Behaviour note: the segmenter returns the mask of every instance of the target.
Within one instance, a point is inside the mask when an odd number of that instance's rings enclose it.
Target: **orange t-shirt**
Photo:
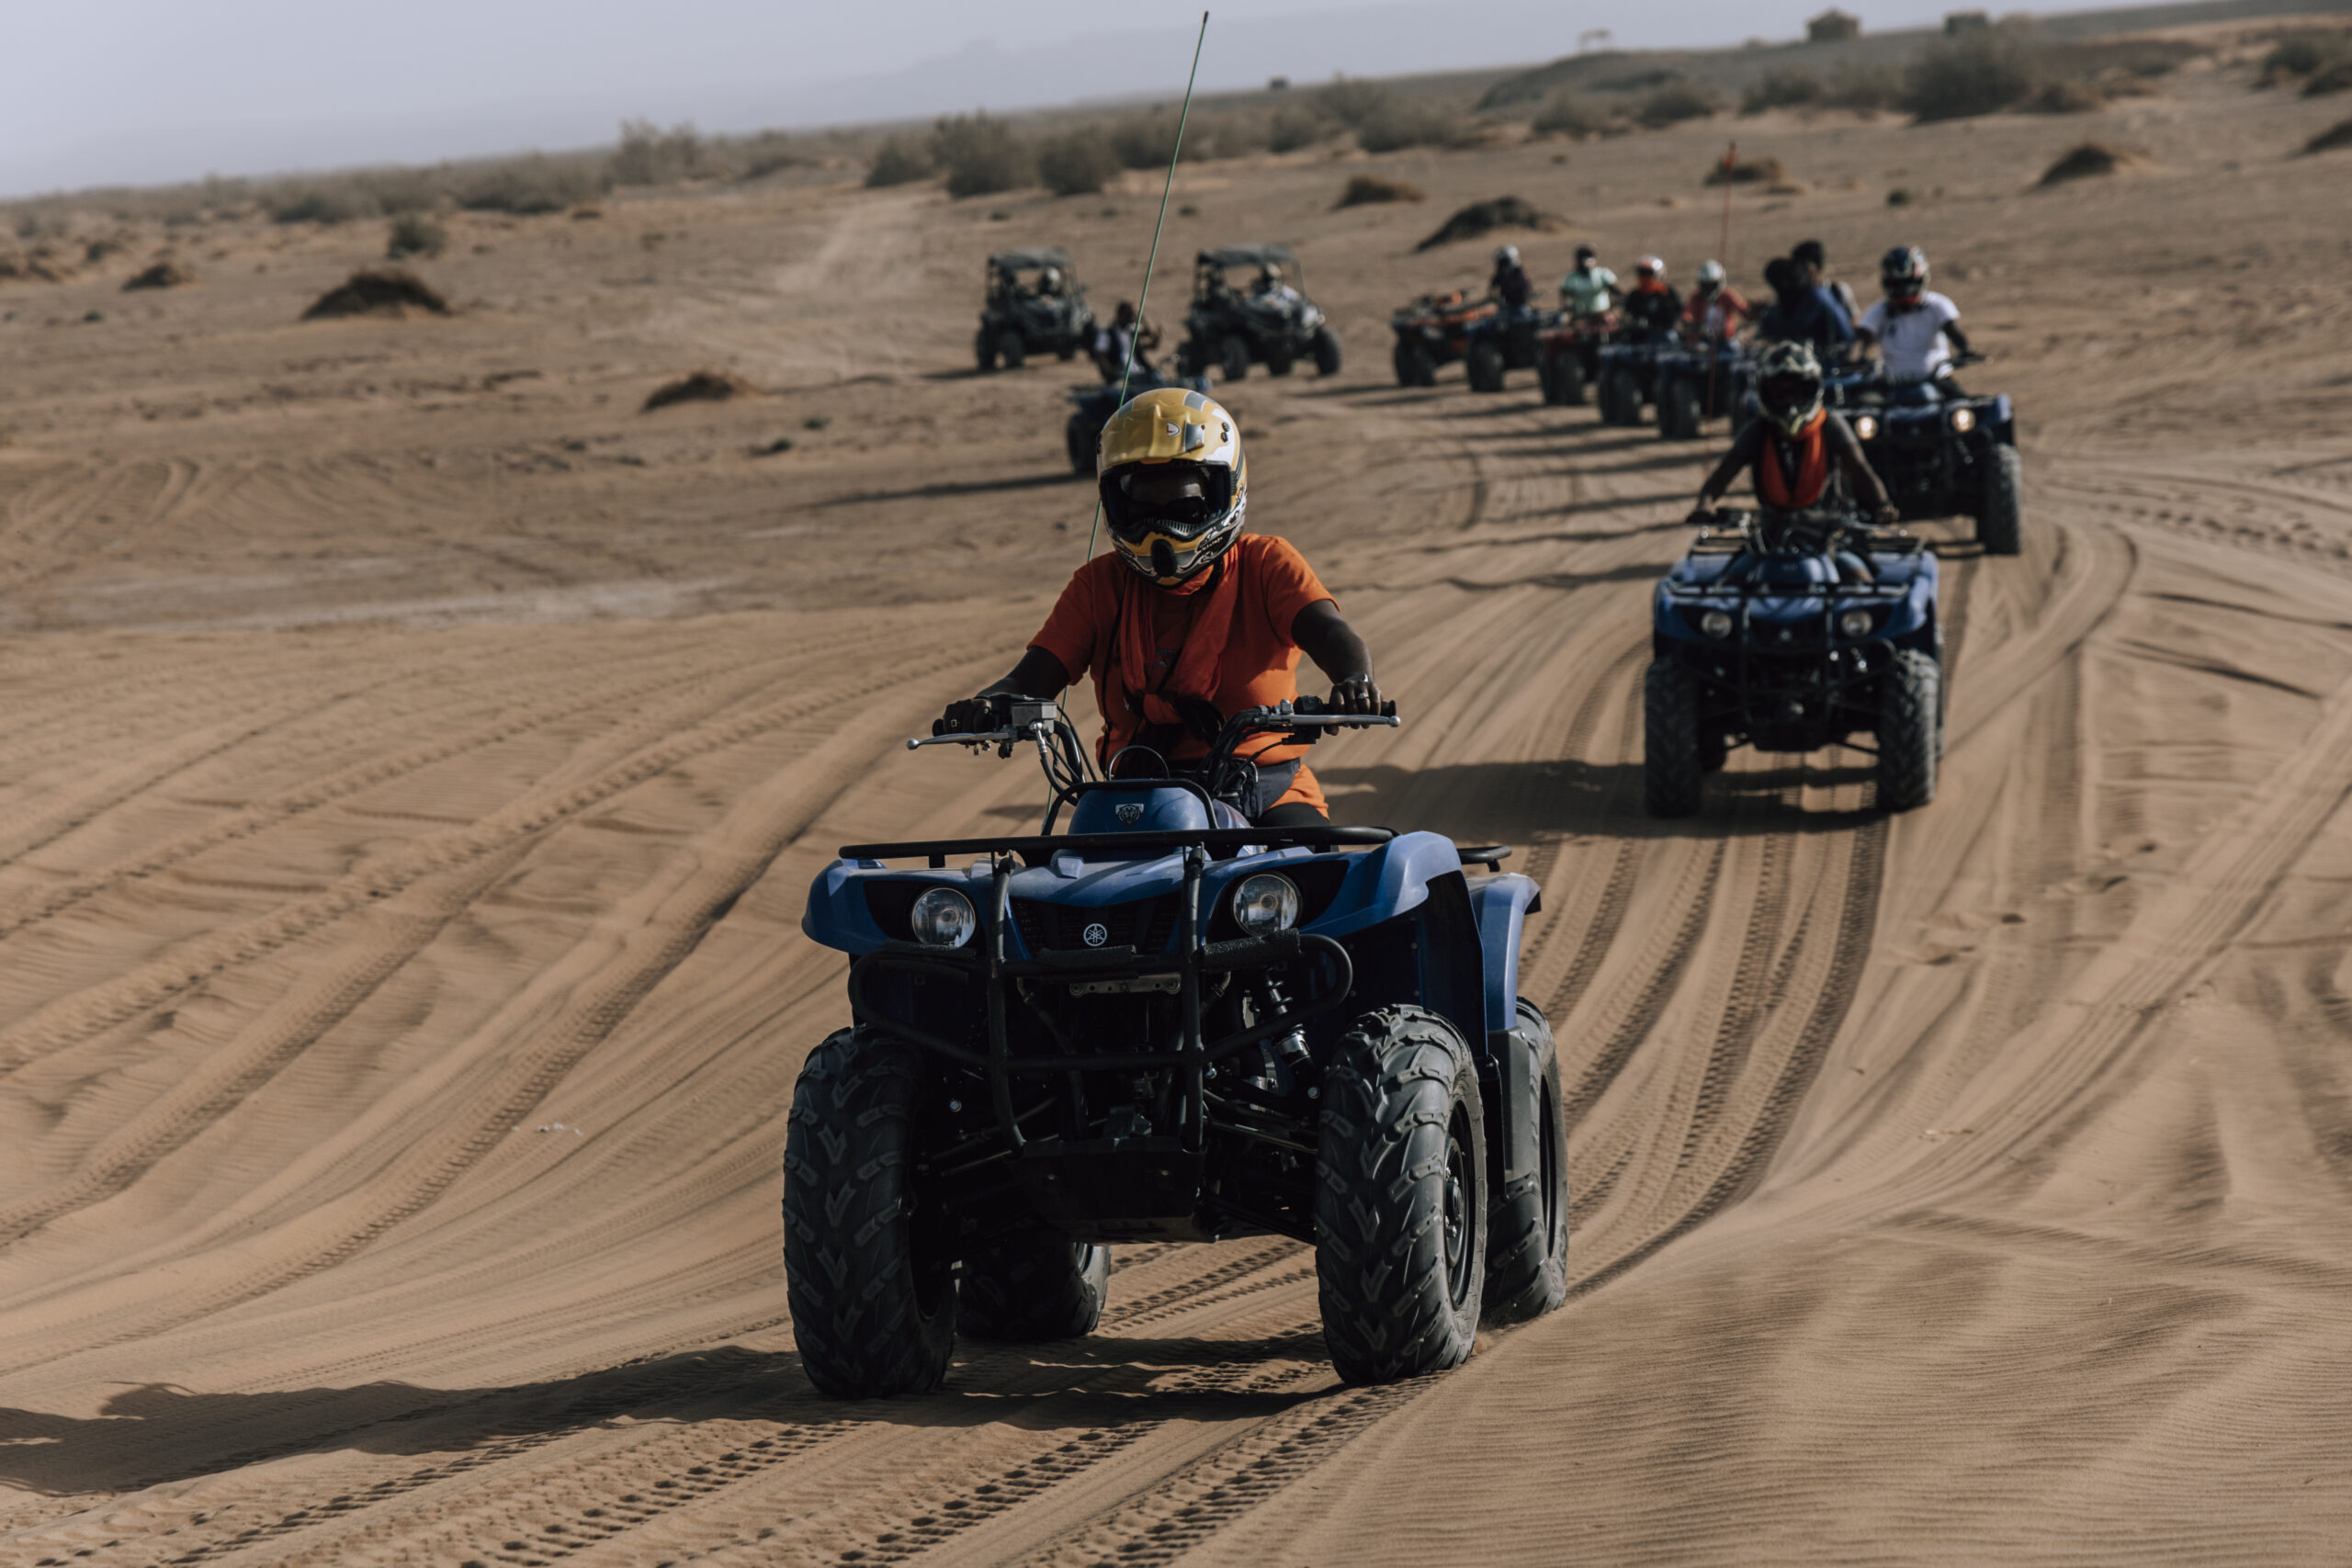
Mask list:
[[[1296,699],[1300,649],[1291,631],[1300,611],[1332,597],[1297,550],[1279,536],[1244,534],[1224,557],[1225,570],[1238,572],[1238,595],[1212,702],[1224,715]],[[1030,646],[1053,654],[1074,682],[1091,670],[1099,704],[1106,715],[1114,709],[1104,690],[1108,666],[1114,664],[1122,589],[1132,570],[1114,551],[1091,558],[1075,573]],[[1156,691],[1172,668],[1205,593],[1184,595],[1153,592],[1154,643],[1162,660],[1148,675],[1148,687]],[[1303,766],[1277,805],[1306,804],[1326,811],[1324,797],[1310,771]],[[1262,766],[1283,763],[1305,755],[1304,744],[1291,743],[1241,752]],[[1189,735],[1174,748],[1170,761],[1201,759],[1208,753],[1208,744]],[[1110,734],[1108,750],[1114,754],[1127,737]],[[1129,684],[1142,684],[1132,672],[1120,671]]]

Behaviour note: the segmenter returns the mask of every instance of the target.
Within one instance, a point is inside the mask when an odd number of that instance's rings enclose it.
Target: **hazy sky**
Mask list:
[[[526,147],[568,148],[609,141],[623,116],[693,120],[707,131],[821,124],[1123,95],[1181,85],[1193,13],[1185,6],[1080,5],[1056,0],[441,0],[362,5],[284,0],[119,0],[117,4],[12,5],[0,90],[0,193],[497,153]],[[1793,38],[1826,0],[1701,0],[1629,5],[1575,0],[1219,0],[1202,66],[1204,85],[1238,87],[1281,73],[1304,80],[1548,59],[1573,51],[1582,31],[1608,27],[1620,47]],[[1843,0],[1874,29],[1930,21],[1959,0]]]

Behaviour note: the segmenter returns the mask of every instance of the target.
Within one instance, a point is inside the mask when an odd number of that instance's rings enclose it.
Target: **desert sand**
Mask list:
[[[1091,493],[1061,455],[1068,366],[981,378],[967,368],[982,254],[998,244],[1066,243],[1106,310],[1139,276],[1156,188],[1058,201],[812,185],[620,197],[592,218],[454,219],[451,253],[416,265],[455,314],[300,322],[309,301],[381,254],[381,225],[164,232],[75,281],[0,288],[0,1564],[506,1563],[2341,1562],[2352,1531],[2352,154],[2291,155],[2342,111],[2199,66],[2104,113],[1932,125],[1770,116],[1599,142],[1188,167],[1151,310],[1172,318],[1193,247],[1286,239],[1348,342],[1346,371],[1231,387],[1251,462],[1253,526],[1297,541],[1372,642],[1406,727],[1327,744],[1317,759],[1340,818],[1510,841],[1544,888],[1522,983],[1555,1021],[1570,1090],[1575,1295],[1444,1377],[1350,1390],[1322,1357],[1309,1251],[1287,1240],[1122,1249],[1101,1332],[1045,1348],[967,1348],[937,1396],[831,1404],[797,1371],[778,1253],[783,1117],[803,1053],[847,1018],[842,960],[797,933],[804,889],[838,844],[1028,820],[1035,770],[899,744],[1010,662],[1087,547]],[[1541,405],[1526,374],[1498,397],[1390,383],[1386,312],[1420,290],[1483,278],[1487,245],[1411,250],[1460,201],[1514,192],[1572,220],[1518,239],[1543,276],[1589,237],[1615,263],[1656,248],[1681,276],[1719,245],[1720,205],[1700,180],[1730,135],[1804,186],[1734,196],[1735,278],[1808,234],[1860,286],[1888,243],[1921,243],[2021,412],[2030,499],[2024,556],[1990,561],[1945,526],[1952,743],[1933,807],[1877,814],[1864,755],[1736,756],[1694,821],[1646,821],[1638,784],[1646,606],[1709,451]],[[2123,174],[2040,191],[2041,170],[2091,134],[2141,155]],[[639,412],[651,389],[697,367],[737,373],[764,395]],[[1373,168],[1427,188],[1428,204],[1330,210],[1347,175]],[[167,238],[198,282],[121,293]]]

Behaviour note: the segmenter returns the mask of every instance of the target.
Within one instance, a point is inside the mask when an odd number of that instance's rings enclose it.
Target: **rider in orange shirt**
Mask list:
[[[1142,393],[1115,413],[1102,436],[1097,477],[1114,549],[1079,568],[1015,669],[974,698],[950,705],[935,733],[978,733],[989,728],[989,697],[1004,694],[1052,697],[1091,671],[1104,728],[1096,760],[1109,773],[1131,748],[1148,750],[1178,775],[1206,776],[1201,764],[1227,714],[1297,698],[1296,669],[1303,652],[1331,680],[1330,703],[1341,712],[1377,713],[1382,703],[1368,649],[1300,553],[1283,538],[1242,533],[1248,494],[1238,428],[1227,410],[1200,392],[1171,388]],[[1328,818],[1327,804],[1297,743],[1275,744],[1243,752],[1256,765],[1259,783],[1244,811],[1257,826],[1311,826]]]

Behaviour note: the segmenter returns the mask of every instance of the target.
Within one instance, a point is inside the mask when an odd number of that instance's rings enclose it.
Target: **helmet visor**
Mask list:
[[[1889,274],[1883,277],[1883,289],[1891,299],[1901,300],[1917,300],[1924,289],[1924,278],[1911,275]]]
[[[1766,409],[1776,415],[1785,414],[1808,408],[1820,395],[1820,382],[1797,374],[1781,374],[1772,376],[1764,380],[1759,389],[1760,398]]]
[[[1101,485],[1106,517],[1113,531],[1136,545],[1156,535],[1184,543],[1201,536],[1227,515],[1231,506],[1232,475],[1229,468],[1193,462],[1180,461],[1127,466],[1106,474]]]

